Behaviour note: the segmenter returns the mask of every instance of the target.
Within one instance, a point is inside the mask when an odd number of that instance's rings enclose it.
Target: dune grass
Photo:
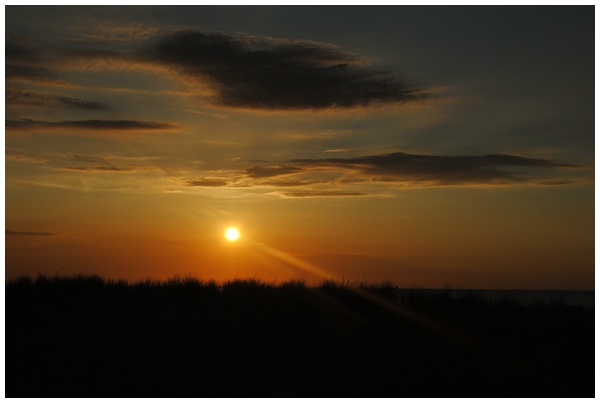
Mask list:
[[[219,282],[178,275],[163,281],[148,279],[135,282],[102,279],[99,275],[79,275],[60,277],[19,277],[6,282],[6,397],[571,397],[594,396],[594,308],[567,305],[563,302],[524,304],[508,298],[487,299],[472,291],[400,289],[390,282],[372,284],[344,279],[329,279],[310,287],[302,277],[277,284],[251,277]]]

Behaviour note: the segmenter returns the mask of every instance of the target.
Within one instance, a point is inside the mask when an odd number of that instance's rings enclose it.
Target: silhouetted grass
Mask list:
[[[388,281],[377,284],[328,279],[312,288],[301,277],[277,285],[254,278],[235,279],[221,283],[177,276],[164,281],[149,279],[141,281],[105,280],[95,275],[49,277],[41,275],[35,278],[19,277],[6,282],[5,380],[7,397],[573,397],[594,396],[594,311],[592,307],[570,306],[562,300],[524,304],[509,298],[488,299],[473,291],[400,289]]]

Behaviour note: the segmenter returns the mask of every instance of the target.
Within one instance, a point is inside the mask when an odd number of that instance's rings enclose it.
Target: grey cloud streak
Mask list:
[[[65,170],[70,170],[88,172],[130,172],[135,169],[132,167],[126,167],[104,166],[68,166],[59,168]]]
[[[358,186],[368,184],[385,184],[415,186],[461,186],[526,184],[533,185],[564,185],[589,182],[591,178],[532,177],[526,168],[545,169],[560,169],[583,168],[579,165],[505,154],[493,154],[477,156],[445,156],[412,154],[397,152],[386,154],[366,156],[351,158],[307,159],[296,159],[278,165],[254,166],[246,169],[230,177],[191,179],[184,182],[186,186],[241,188],[276,187],[304,187],[308,190],[279,193],[287,197],[346,196],[364,196],[372,193],[341,191],[330,186]],[[520,173],[513,172],[510,167],[521,167]],[[318,185],[318,188],[310,189],[312,185]],[[340,173],[345,176],[335,179]],[[324,179],[322,175],[327,175],[330,179]]]
[[[242,188],[265,187],[298,187],[330,183],[330,180],[254,180],[250,182],[239,181],[239,178],[232,178],[231,180],[221,179],[210,179],[206,178],[201,180],[190,180],[185,182],[186,186],[199,187],[219,187]]]
[[[7,105],[19,105],[43,107],[63,107],[88,110],[105,110],[109,109],[108,105],[102,103],[74,98],[49,94],[35,92],[24,89],[10,87],[6,87],[5,92],[5,101]]]
[[[43,47],[25,38],[13,37],[7,37],[5,41],[5,79],[7,82],[14,81],[25,81],[56,84],[65,84],[57,78],[56,74],[43,66],[45,60],[42,56],[43,52]]]
[[[206,179],[204,180],[197,180],[189,181],[185,184],[188,186],[199,187],[223,187],[227,186],[230,182],[223,180],[214,180]]]
[[[322,170],[353,172],[356,176],[352,178],[342,178],[339,183],[359,183],[367,181],[376,182],[406,182],[412,184],[454,185],[501,184],[509,184],[529,182],[533,179],[502,168],[511,167],[540,168],[575,168],[579,165],[554,162],[549,160],[529,158],[505,154],[494,154],[478,156],[444,156],[411,154],[399,152],[395,153],[352,158],[310,159],[297,159],[276,167],[250,167],[243,172],[250,177],[273,177],[293,173],[297,174],[317,169]]]
[[[12,120],[6,119],[4,128],[14,130],[40,129],[49,128],[76,129],[101,130],[121,130],[125,131],[142,130],[166,130],[179,128],[176,125],[164,122],[151,122],[128,120],[92,120],[70,121],[60,121],[56,122],[40,121],[28,119]]]
[[[100,163],[105,163],[106,161],[104,158],[91,156],[75,154],[76,153],[69,153],[68,155],[67,153],[67,158],[71,160],[83,162]]]
[[[257,166],[249,168],[244,171],[244,174],[254,179],[266,178],[290,174],[299,173],[303,171],[303,169],[298,167],[285,165],[281,166]]]
[[[42,67],[7,63],[5,66],[5,79],[7,82],[14,81],[28,81],[38,83],[65,84],[65,83],[57,78],[55,74]]]
[[[48,159],[27,154],[19,150],[5,149],[5,158],[36,163],[41,163],[50,161]]]
[[[300,198],[315,197],[348,197],[367,196],[371,193],[363,192],[358,192],[336,191],[326,191],[317,190],[313,191],[308,191],[286,192],[279,192],[286,197]]]
[[[10,229],[5,229],[5,235],[17,235],[38,236],[54,236],[55,234],[48,232],[27,231],[17,231]]]

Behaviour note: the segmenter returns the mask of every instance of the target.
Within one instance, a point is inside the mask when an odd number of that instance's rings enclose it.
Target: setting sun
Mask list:
[[[234,227],[229,227],[225,232],[225,236],[228,241],[236,241],[239,237],[240,234],[239,233],[238,229]]]

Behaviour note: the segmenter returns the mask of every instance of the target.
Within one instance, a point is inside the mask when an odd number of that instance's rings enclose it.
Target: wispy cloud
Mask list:
[[[537,183],[538,185],[547,186],[554,186],[567,185],[587,183],[591,183],[595,182],[595,177],[591,176],[587,176],[580,178],[558,179],[542,180]]]
[[[104,110],[109,109],[108,105],[102,103],[74,98],[49,94],[34,92],[29,90],[12,87],[6,87],[5,92],[5,101],[7,105],[17,105],[43,107],[64,107],[77,109],[94,110]]]
[[[285,197],[296,198],[319,197],[346,197],[367,196],[371,193],[363,192],[357,192],[337,191],[315,190],[313,191],[308,191],[286,192],[277,192]]]
[[[177,178],[176,181],[186,186],[194,187],[251,188],[296,187],[302,190],[278,193],[287,197],[348,196],[362,196],[372,194],[373,186],[405,186],[418,187],[441,186],[472,186],[485,185],[496,186],[522,184],[527,185],[565,185],[593,181],[593,177],[579,178],[558,173],[554,176],[540,176],[540,170],[555,169],[561,170],[577,168],[581,168],[580,165],[505,154],[493,154],[477,156],[446,156],[411,154],[398,152],[394,153],[348,158],[309,159],[296,159],[276,165],[254,166],[238,172],[234,171],[215,177],[192,178]],[[362,186],[359,190],[345,191],[346,186]],[[370,186],[366,191],[364,185]]]
[[[578,165],[561,163],[548,160],[536,159],[504,154],[494,154],[478,156],[446,156],[410,154],[399,152],[387,154],[343,159],[297,160],[290,161],[296,166],[301,166],[305,168],[329,168],[356,171],[363,176],[369,176],[372,181],[389,182],[403,182],[442,185],[488,184],[503,184],[527,182],[529,178],[509,170],[500,169],[506,167],[574,168]]]
[[[127,167],[105,166],[69,166],[65,167],[62,167],[59,169],[68,170],[88,172],[129,172],[134,170],[134,167]]]
[[[99,163],[103,163],[107,160],[103,159],[105,158],[92,156],[85,155],[81,155],[73,153],[70,153],[65,157],[71,160],[82,162]]]
[[[17,231],[10,229],[5,229],[5,235],[18,235],[39,236],[51,236],[56,235],[56,234],[48,232],[28,231]]]
[[[255,185],[274,187],[293,187],[308,186],[313,185],[330,183],[330,180],[269,180],[265,181],[261,181],[255,184]]]
[[[177,125],[165,122],[153,122],[129,120],[90,120],[68,121],[60,121],[56,122],[42,121],[28,119],[12,120],[5,120],[5,128],[8,130],[48,129],[56,128],[67,129],[107,130],[131,131],[142,130],[170,130],[180,128]]]
[[[281,165],[279,166],[257,166],[249,168],[244,171],[244,174],[252,178],[257,179],[286,175],[303,172],[303,169],[301,168],[289,165]]]
[[[37,163],[47,162],[49,160],[41,157],[37,157],[17,150],[7,149],[5,151],[5,157],[8,159],[12,159],[22,161]]]
[[[330,180],[297,180],[293,179],[287,180],[272,180],[254,179],[248,180],[245,178],[238,175],[229,178],[207,178],[196,180],[188,180],[184,182],[186,186],[205,187],[218,187],[241,188],[274,187],[302,187],[330,183]]]
[[[63,81],[58,79],[56,75],[47,69],[39,66],[6,63],[5,68],[5,79],[7,82],[18,81],[28,81],[38,83],[67,84]]]
[[[66,170],[84,172],[124,172],[143,171],[150,170],[158,168],[157,167],[149,165],[131,164],[127,164],[119,166],[110,165],[110,162],[109,165],[101,165],[79,166],[68,166],[60,167],[57,169]]]
[[[223,187],[228,186],[229,182],[225,180],[213,179],[206,179],[202,180],[194,180],[186,182],[187,186],[204,187]]]
[[[467,185],[490,184],[495,185],[533,182],[534,178],[505,169],[509,167],[534,168],[575,168],[579,165],[504,154],[494,154],[478,156],[445,156],[410,154],[399,152],[395,153],[350,158],[304,159],[292,160],[285,164],[274,166],[257,166],[246,169],[243,173],[251,178],[262,178],[305,173],[315,170],[324,170],[344,172],[354,176],[338,179],[338,184],[344,184],[367,182],[395,182],[426,186],[435,185]]]
[[[327,153],[335,153],[346,152],[350,150],[348,149],[331,149],[329,150],[324,151]]]
[[[5,43],[5,79],[7,82],[14,81],[26,81],[42,83],[59,84],[64,82],[58,79],[57,75],[49,70],[44,66],[45,62],[42,56],[42,47],[28,39],[20,37],[7,37]]]

